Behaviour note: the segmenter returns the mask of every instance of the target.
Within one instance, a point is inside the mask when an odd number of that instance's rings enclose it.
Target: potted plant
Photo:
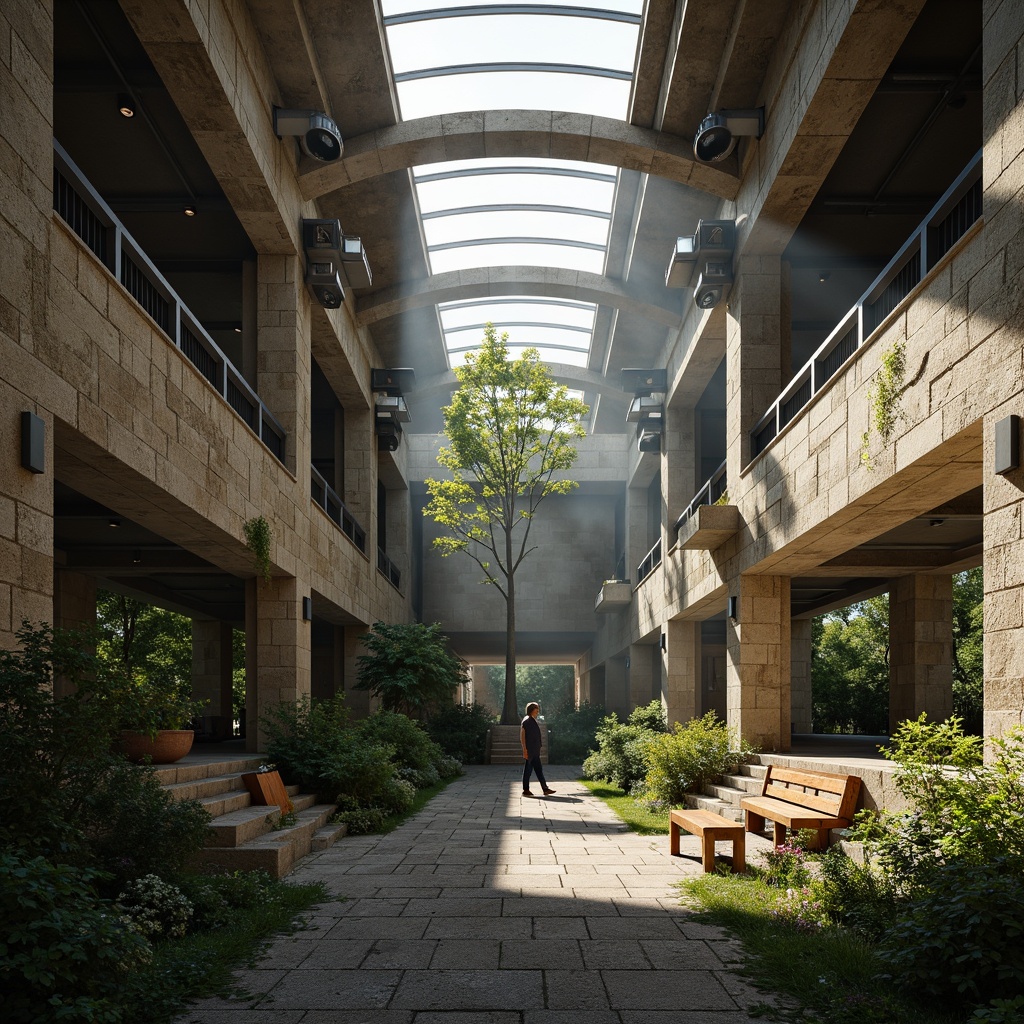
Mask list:
[[[118,748],[127,758],[135,763],[146,761],[155,764],[170,764],[185,756],[191,748],[195,735],[189,724],[208,702],[192,696],[173,684],[147,678],[128,682],[118,696],[121,730]]]

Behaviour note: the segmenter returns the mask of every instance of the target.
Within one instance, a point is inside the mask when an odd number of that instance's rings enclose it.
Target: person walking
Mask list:
[[[521,723],[521,740],[523,755],[525,761],[523,779],[523,796],[530,797],[534,796],[530,788],[531,771],[535,773],[545,796],[556,791],[548,787],[543,772],[541,759],[542,735],[537,719],[540,708],[538,702],[529,702],[526,707],[526,714]]]

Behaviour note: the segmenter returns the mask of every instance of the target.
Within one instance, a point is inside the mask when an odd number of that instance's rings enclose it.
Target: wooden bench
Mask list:
[[[787,830],[813,829],[817,831],[816,849],[828,848],[830,829],[850,826],[862,783],[860,777],[769,765],[760,796],[741,798],[741,806],[744,811],[746,832],[764,832],[766,819],[773,821],[773,841],[776,847],[785,843]]]
[[[702,838],[702,865],[705,872],[714,871],[715,841],[732,841],[732,868],[734,872],[745,872],[745,831],[743,823],[731,820],[709,811],[685,809],[670,811],[670,854],[677,857],[680,852],[680,829]]]

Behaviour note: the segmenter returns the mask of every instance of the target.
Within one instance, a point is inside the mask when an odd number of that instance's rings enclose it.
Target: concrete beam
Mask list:
[[[557,111],[503,110],[452,113],[415,119],[346,140],[343,158],[327,165],[306,157],[299,165],[299,181],[304,199],[314,199],[360,181],[416,166],[438,162],[493,157],[523,158],[536,157],[581,161],[632,169],[682,183],[725,199],[735,199],[740,184],[736,175],[718,165],[698,164],[693,155],[691,139],[626,124],[616,119]]]
[[[646,299],[621,283],[598,274],[554,268],[520,266],[484,268],[449,272],[414,281],[407,281],[360,298],[356,307],[356,322],[363,327],[396,316],[409,310],[461,299],[515,295],[534,295],[592,302],[630,312],[669,328],[678,329],[682,321],[681,302],[676,297],[676,308]],[[675,295],[667,292],[662,296],[671,302]]]

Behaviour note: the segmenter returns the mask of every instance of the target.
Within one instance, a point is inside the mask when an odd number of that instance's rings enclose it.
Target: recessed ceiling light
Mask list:
[[[118,109],[121,115],[127,119],[133,118],[136,112],[135,108],[135,104],[132,98],[127,94],[120,94],[118,97]]]
[[[190,217],[194,217],[197,212],[196,207],[190,204],[185,206],[183,210],[185,216]]]

